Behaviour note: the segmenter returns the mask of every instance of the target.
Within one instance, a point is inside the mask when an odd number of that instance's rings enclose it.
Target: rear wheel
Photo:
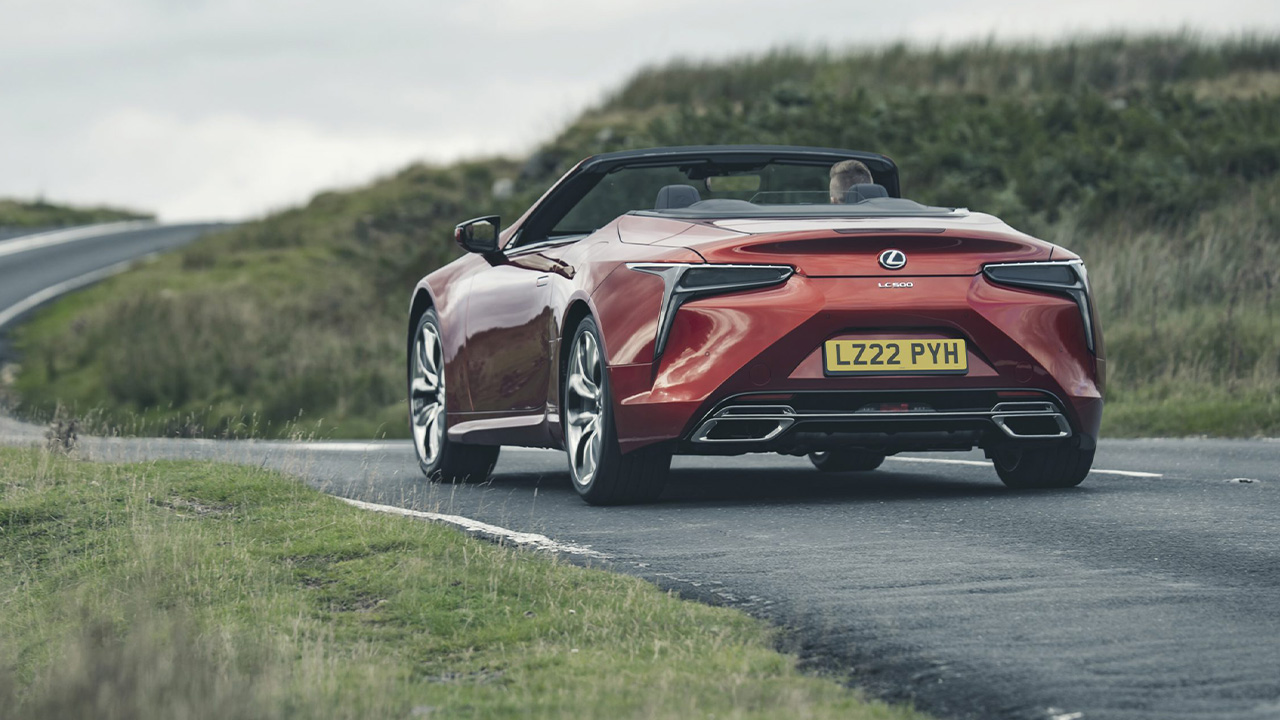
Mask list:
[[[998,448],[992,454],[992,459],[999,477],[1006,486],[1017,489],[1040,489],[1067,488],[1079,485],[1088,474],[1093,462],[1095,451],[1081,449],[1073,442],[1044,447],[1022,448]]]
[[[434,310],[428,310],[418,323],[414,337],[409,365],[409,411],[415,451],[421,469],[429,480],[441,482],[482,482],[488,478],[496,462],[501,447],[463,444],[449,441],[447,431],[445,366],[438,318]]]
[[[587,316],[577,327],[570,345],[563,385],[563,416],[566,448],[574,487],[582,498],[594,506],[654,501],[663,491],[672,455],[659,447],[646,448],[623,455],[620,450],[613,415],[609,380],[601,349],[600,336],[595,321]]]
[[[871,471],[878,468],[883,462],[886,456],[880,453],[859,449],[850,448],[820,452],[810,453],[808,457],[813,464],[819,471],[828,472]]]

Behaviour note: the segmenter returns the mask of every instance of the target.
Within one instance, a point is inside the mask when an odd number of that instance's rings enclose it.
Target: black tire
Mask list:
[[[571,478],[575,489],[586,502],[593,505],[613,505],[652,502],[660,496],[665,486],[672,455],[665,447],[650,447],[624,454],[620,450],[613,413],[612,396],[597,325],[593,318],[587,316],[578,324],[567,347],[567,355],[561,378],[561,409]],[[576,353],[581,342],[596,349],[598,360],[596,367],[583,369],[592,381],[590,388],[598,392],[594,414],[582,411],[584,393],[570,387],[570,377],[575,371]],[[580,417],[591,414],[596,427],[590,433],[599,433],[594,444],[588,431],[576,431],[568,425],[575,412]],[[591,452],[595,460],[592,468],[584,469],[583,456],[575,456],[575,452]]]
[[[872,471],[881,466],[886,456],[880,453],[859,449],[849,448],[822,452],[810,453],[808,456],[813,465],[821,472],[837,472]]]
[[[1095,450],[1079,448],[1077,442],[1072,441],[1055,445],[1025,448],[1010,447],[998,448],[992,454],[992,459],[1000,479],[1007,487],[1017,489],[1049,489],[1074,487],[1080,484],[1088,474],[1094,460]]]
[[[499,455],[500,446],[471,445],[449,441],[447,430],[447,415],[442,409],[433,413],[430,429],[419,428],[417,416],[419,409],[426,406],[430,393],[418,390],[415,363],[427,332],[434,332],[437,342],[440,335],[439,319],[434,309],[428,309],[417,324],[409,345],[408,379],[409,385],[409,421],[415,452],[420,468],[429,481],[447,483],[482,482],[488,479]],[[434,396],[442,408],[448,383],[444,379],[442,356],[433,361],[437,366],[438,390]],[[436,443],[436,452],[432,455],[430,449],[432,438]],[[420,431],[433,434],[434,438],[420,435]]]

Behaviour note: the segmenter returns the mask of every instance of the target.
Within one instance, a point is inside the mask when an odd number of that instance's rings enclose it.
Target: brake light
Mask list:
[[[743,265],[721,264],[655,263],[627,263],[629,269],[662,277],[664,284],[664,293],[654,349],[655,360],[661,355],[666,343],[677,311],[684,302],[695,297],[766,287],[783,283],[795,273],[792,267],[784,265]]]
[[[983,273],[993,282],[1004,285],[1037,290],[1063,295],[1072,298],[1080,309],[1088,348],[1092,352],[1096,352],[1096,340],[1090,304],[1091,300],[1085,267],[1081,260],[1002,263],[983,266]]]

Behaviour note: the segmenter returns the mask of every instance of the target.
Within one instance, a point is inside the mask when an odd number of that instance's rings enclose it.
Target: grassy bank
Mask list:
[[[457,255],[448,231],[460,219],[493,212],[512,219],[570,164],[591,153],[644,146],[704,143],[781,143],[863,148],[888,153],[901,164],[905,193],[921,201],[996,213],[1017,227],[1078,251],[1087,258],[1107,335],[1112,388],[1106,434],[1280,434],[1280,336],[1272,331],[1273,300],[1280,271],[1280,38],[1203,41],[1180,37],[1089,39],[1049,46],[979,45],[942,50],[895,46],[849,53],[776,53],[724,62],[678,63],[644,70],[524,161],[484,160],[443,167],[414,166],[356,192],[321,194],[308,205],[200,242],[180,254],[57,304],[21,333],[18,344],[25,358],[14,389],[26,410],[44,415],[60,404],[124,432],[207,435],[314,433],[355,437],[405,434],[401,370],[406,303],[414,280]],[[515,193],[494,194],[509,181]]]
[[[278,474],[210,463],[90,464],[42,452],[0,449],[0,716],[31,718],[258,718],[531,717],[914,718],[922,715],[866,701],[835,682],[799,674],[794,659],[772,650],[772,631],[739,612],[678,600],[644,582],[470,539],[454,529],[357,510]]]
[[[134,211],[107,207],[78,207],[56,204],[42,200],[26,201],[6,199],[0,199],[0,230],[24,228],[49,228],[129,220],[152,219],[151,215]]]

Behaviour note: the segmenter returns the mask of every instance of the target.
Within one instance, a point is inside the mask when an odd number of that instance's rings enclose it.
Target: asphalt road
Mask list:
[[[205,233],[226,226],[212,223],[170,225],[139,223],[105,225],[85,238],[82,230],[59,231],[55,233],[9,237],[0,241],[0,318],[4,318],[7,310],[40,292],[104,269],[117,267],[122,262],[135,260],[185,244]],[[25,249],[13,252],[18,243]]]
[[[574,495],[561,453],[505,449],[493,479],[483,485],[439,486],[422,482],[407,443],[292,443],[87,439],[79,451],[88,458],[117,460],[193,457],[260,464],[290,472],[331,493],[370,502],[460,516],[581,546],[600,554],[572,558],[645,577],[695,598],[737,606],[786,627],[788,643],[806,662],[891,700],[909,699],[939,716],[957,718],[1157,719],[1280,718],[1280,442],[1195,439],[1102,441],[1094,472],[1079,489],[1044,492],[1008,492],[977,453],[891,458],[879,472],[821,477],[802,459],[762,456],[677,459],[670,487],[660,502],[641,507],[591,508]],[[0,418],[0,442],[39,442],[40,430]]]

